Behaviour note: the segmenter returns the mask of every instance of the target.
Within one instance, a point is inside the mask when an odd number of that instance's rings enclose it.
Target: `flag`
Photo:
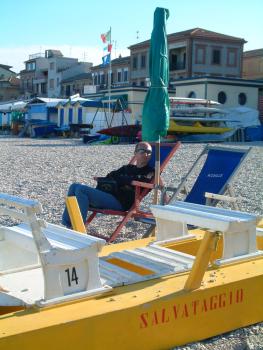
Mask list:
[[[112,44],[108,44],[107,46],[103,48],[103,51],[108,52],[110,53],[112,49]]]
[[[111,38],[111,30],[108,31],[108,32],[101,34],[101,38],[103,42],[103,43],[110,42]]]
[[[110,53],[107,55],[102,57],[102,63],[104,66],[110,63]]]

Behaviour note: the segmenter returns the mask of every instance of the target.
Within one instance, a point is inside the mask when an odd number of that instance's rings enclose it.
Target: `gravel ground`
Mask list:
[[[64,206],[64,199],[69,186],[73,181],[95,186],[94,176],[102,176],[128,162],[133,152],[134,145],[96,145],[90,146],[84,145],[80,139],[22,139],[0,136],[0,192],[38,200],[43,206],[43,218],[50,223],[60,224],[61,217]],[[263,215],[263,142],[253,145],[247,160],[242,166],[233,183],[234,189],[240,200],[240,206],[241,210]],[[189,345],[175,348],[177,350],[199,350],[203,349],[228,350],[263,349],[263,323],[237,330],[227,334]],[[187,172],[204,147],[204,144],[183,144],[170,162],[163,175],[166,185],[176,186]],[[146,229],[142,224],[131,222],[123,231],[117,241],[140,238]],[[90,231],[91,235],[95,230],[105,234],[112,225],[112,218],[101,217],[91,225]],[[10,219],[1,218],[0,224],[11,224]],[[151,194],[144,200],[144,206],[152,201]],[[245,144],[244,148],[252,145]],[[237,147],[231,143],[230,147]]]

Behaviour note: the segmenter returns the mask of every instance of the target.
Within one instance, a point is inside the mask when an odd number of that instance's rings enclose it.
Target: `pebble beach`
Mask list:
[[[92,186],[97,186],[93,176],[104,176],[110,171],[128,163],[133,153],[134,145],[85,145],[81,139],[31,139],[0,136],[0,192],[40,201],[43,208],[42,219],[55,224],[60,224],[64,206],[64,202],[68,187],[73,182],[83,183]],[[263,142],[255,144],[228,144],[227,147],[251,147],[248,157],[241,167],[233,180],[233,187],[238,199],[240,210],[263,216]],[[244,328],[200,342],[174,348],[178,350],[224,349],[231,350],[263,349],[263,323]],[[163,180],[167,186],[177,186],[200,154],[205,146],[204,144],[182,144],[163,174]],[[119,237],[117,242],[134,239],[139,239],[148,227],[135,222],[130,222]],[[106,235],[116,218],[106,217],[100,217],[93,222],[88,233],[97,232]],[[8,217],[0,218],[0,225],[14,224]],[[147,207],[152,201],[152,195],[148,195],[142,205]],[[227,208],[227,204],[222,205]]]

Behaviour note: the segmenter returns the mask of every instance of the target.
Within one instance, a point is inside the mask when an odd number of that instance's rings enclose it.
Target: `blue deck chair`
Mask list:
[[[109,237],[101,237],[110,242],[114,241],[122,229],[127,223],[131,219],[136,219],[152,217],[152,213],[140,210],[140,204],[144,197],[155,187],[154,182],[154,178],[150,183],[146,183],[137,181],[133,181],[132,184],[135,188],[135,199],[134,203],[130,209],[126,211],[118,211],[106,209],[99,209],[91,208],[88,210],[92,212],[85,224],[87,227],[89,223],[90,224],[97,214],[101,214],[119,216],[124,217],[114,230]],[[170,160],[180,146],[180,142],[175,143],[162,143],[160,147],[160,175],[161,175],[164,170],[168,164]],[[149,162],[149,166],[155,167],[155,147],[152,143],[152,156]],[[134,164],[134,157],[130,160],[130,164]],[[162,185],[162,181],[160,176],[160,186]]]
[[[163,201],[166,190],[174,192],[174,193],[168,201],[170,203],[179,198],[177,197],[184,192],[185,196],[184,201],[197,204],[208,205],[215,205],[221,200],[230,202],[234,208],[238,210],[238,206],[231,183],[233,178],[244,160],[247,156],[251,148],[232,148],[211,146],[208,144],[202,152],[180,185],[176,188],[170,187],[163,191],[162,195]],[[200,172],[192,187],[189,188],[190,179],[204,157],[207,157]]]

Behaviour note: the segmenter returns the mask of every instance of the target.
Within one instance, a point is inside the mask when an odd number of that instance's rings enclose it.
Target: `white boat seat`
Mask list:
[[[127,285],[172,274],[188,271],[191,269],[195,259],[192,255],[177,251],[164,247],[153,244],[151,244],[145,247],[128,250],[124,250],[120,252],[114,252],[107,256],[100,258],[100,269],[101,277],[105,280],[106,284],[115,287],[122,285]],[[119,266],[112,261],[117,260],[122,262]]]
[[[256,226],[258,219],[256,215],[245,213],[238,211],[232,211],[220,208],[184,202],[180,201],[176,201],[171,205],[167,205],[163,206],[159,205],[152,206],[151,209],[156,219],[157,231],[157,239],[163,240],[167,238],[171,238],[174,233],[174,237],[180,237],[180,228],[183,228],[183,235],[187,237],[187,225],[194,225],[198,227],[222,232],[224,237],[223,255],[221,260],[216,262],[219,264],[229,262],[239,259],[243,259],[249,255],[254,256],[262,253],[257,251],[256,244]],[[164,235],[168,232],[168,237]]]
[[[21,219],[26,222],[17,226],[0,228],[0,252],[7,251],[6,256],[1,255],[1,262],[0,266],[1,270],[0,283],[2,289],[9,291],[9,295],[15,298],[21,298],[21,288],[24,283],[23,275],[31,287],[31,293],[25,293],[26,297],[22,299],[22,303],[27,304],[28,300],[32,300],[32,295],[36,296],[32,302],[42,306],[66,300],[82,297],[92,294],[107,291],[108,287],[102,285],[99,272],[99,265],[98,254],[105,242],[104,240],[94,237],[76,232],[56,225],[46,224],[41,220],[37,219],[36,213],[41,211],[40,205],[35,201],[23,200],[17,197],[0,194],[0,204],[4,204],[10,206],[18,207],[21,211],[0,206],[0,214],[9,215]],[[16,275],[16,280],[20,282],[18,291],[16,288],[14,278],[9,278],[9,274]],[[30,280],[32,273],[39,283],[32,283]],[[13,254],[7,254],[13,249]],[[40,290],[38,285],[42,285],[42,290]],[[43,282],[39,281],[42,277]],[[35,287],[38,291],[33,290]]]

